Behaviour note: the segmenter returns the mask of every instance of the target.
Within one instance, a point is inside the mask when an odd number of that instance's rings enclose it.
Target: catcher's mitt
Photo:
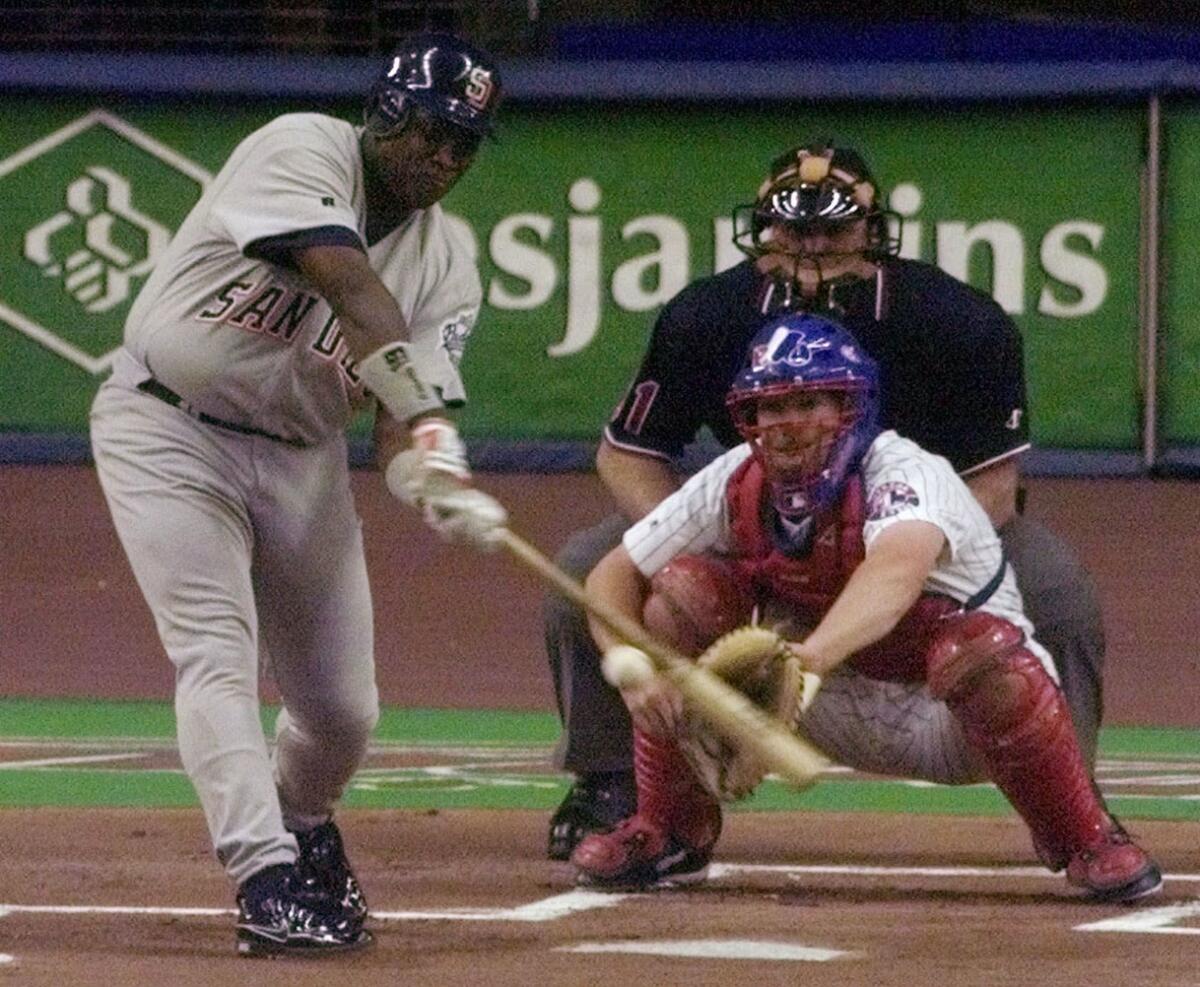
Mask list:
[[[699,656],[697,663],[720,677],[743,693],[767,713],[794,729],[800,716],[815,696],[821,680],[815,675],[805,672],[780,635],[767,627],[751,625],[736,629],[720,637]],[[722,801],[736,801],[751,793],[766,774],[766,766],[751,752],[742,750],[716,732],[699,716],[685,709],[684,722],[678,737],[679,747],[707,791]]]

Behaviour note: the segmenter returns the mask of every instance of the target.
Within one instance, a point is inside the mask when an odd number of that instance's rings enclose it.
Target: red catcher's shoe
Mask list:
[[[1128,835],[1118,824],[1099,844],[1076,852],[1067,865],[1066,877],[1069,883],[1085,890],[1092,899],[1103,902],[1131,902],[1158,892],[1162,886],[1161,872],[1155,863]]]
[[[635,815],[621,822],[611,833],[589,835],[579,843],[570,858],[577,870],[576,884],[602,890],[645,890],[670,888],[699,882],[706,879],[714,842],[703,848],[689,846],[639,815]]]

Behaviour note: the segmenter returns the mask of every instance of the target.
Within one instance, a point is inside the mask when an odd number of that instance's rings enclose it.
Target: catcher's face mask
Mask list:
[[[857,408],[847,406],[843,393],[830,389],[796,388],[777,395],[765,395],[758,400],[755,411],[755,423],[746,428],[760,449],[769,474],[774,478],[799,482],[813,480],[825,468],[834,444],[857,420]]]
[[[803,312],[765,321],[751,345],[747,363],[734,382],[726,401],[736,426],[763,467],[777,511],[789,515],[808,514],[836,503],[846,480],[878,433],[878,372],[875,364],[844,329],[827,318]]]

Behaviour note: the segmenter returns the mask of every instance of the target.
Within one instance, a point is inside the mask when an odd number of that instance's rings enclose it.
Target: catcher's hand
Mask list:
[[[802,712],[808,708],[820,686],[820,678],[804,670],[785,639],[770,628],[752,625],[736,629],[722,636],[700,655],[696,662],[744,693],[765,711],[791,728],[795,728]],[[712,795],[724,801],[735,801],[751,793],[766,774],[766,765],[752,753],[740,749],[713,731],[702,718],[685,711],[677,742],[702,784]]]

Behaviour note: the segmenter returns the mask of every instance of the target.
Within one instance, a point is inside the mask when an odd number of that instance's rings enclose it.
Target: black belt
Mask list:
[[[137,389],[183,411],[190,416],[206,424],[241,434],[261,437],[295,447],[302,447],[306,444],[300,440],[287,438],[253,427],[227,421],[207,414],[196,409],[179,395],[155,379],[150,378],[138,383]]]

